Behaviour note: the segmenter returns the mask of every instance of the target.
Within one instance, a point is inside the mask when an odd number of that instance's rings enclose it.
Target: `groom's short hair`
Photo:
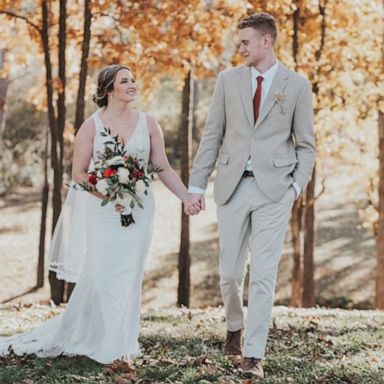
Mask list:
[[[274,17],[267,13],[263,12],[259,12],[246,17],[240,20],[237,26],[237,29],[242,29],[250,27],[260,31],[264,34],[270,34],[274,43],[276,41],[277,33],[276,21]]]

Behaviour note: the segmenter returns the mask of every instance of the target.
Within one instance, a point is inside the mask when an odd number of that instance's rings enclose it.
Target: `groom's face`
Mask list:
[[[250,66],[257,66],[262,60],[266,58],[268,51],[270,45],[268,41],[267,35],[262,32],[251,27],[247,27],[239,31],[239,52],[244,59],[245,65]]]

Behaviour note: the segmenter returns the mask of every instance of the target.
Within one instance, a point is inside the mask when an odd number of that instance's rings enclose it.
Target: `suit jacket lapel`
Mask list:
[[[283,91],[287,81],[289,73],[282,64],[279,63],[279,66],[267,95],[266,99],[263,104],[260,111],[259,118],[254,126],[255,130],[263,121],[273,106],[276,101],[276,94]]]
[[[254,125],[253,100],[251,80],[251,72],[250,67],[244,66],[240,68],[239,78],[240,77],[239,85],[242,102],[247,117],[252,128]]]

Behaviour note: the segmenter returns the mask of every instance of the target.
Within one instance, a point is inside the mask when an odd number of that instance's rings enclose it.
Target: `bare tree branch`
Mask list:
[[[0,10],[0,14],[3,14],[14,18],[23,20],[25,22],[39,32],[40,35],[42,35],[42,29],[37,25],[32,22],[25,16],[17,14],[13,12],[9,11]]]
[[[114,24],[114,28],[118,34],[119,36],[120,42],[122,45],[126,45],[128,42],[124,40],[123,32],[120,26],[121,22],[121,20],[117,17],[110,14],[108,14],[101,12],[96,12],[91,15],[93,16],[97,16],[104,17],[112,19],[115,23]]]
[[[96,12],[91,15],[96,16],[106,17],[111,19],[115,21],[116,22],[120,23],[120,19],[117,17],[113,16],[113,15],[101,12]]]

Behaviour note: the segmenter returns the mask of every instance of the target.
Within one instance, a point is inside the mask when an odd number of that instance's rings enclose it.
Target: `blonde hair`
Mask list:
[[[274,43],[277,36],[277,31],[276,22],[275,18],[271,15],[267,13],[263,12],[259,12],[246,17],[240,20],[237,26],[237,29],[243,29],[249,27],[259,31],[265,34],[270,34]]]

